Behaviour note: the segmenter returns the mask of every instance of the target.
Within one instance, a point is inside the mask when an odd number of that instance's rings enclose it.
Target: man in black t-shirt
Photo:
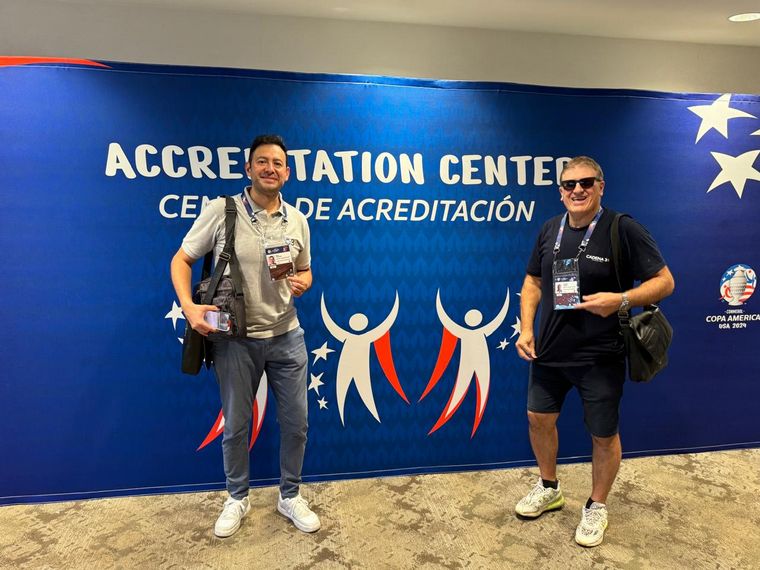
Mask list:
[[[531,362],[528,396],[528,412],[530,440],[541,476],[535,487],[516,505],[516,514],[526,518],[536,518],[546,511],[561,508],[565,502],[556,474],[558,439],[556,424],[566,393],[573,387],[577,388],[583,404],[585,424],[592,437],[592,489],[576,531],[576,542],[584,546],[596,546],[602,542],[607,525],[606,499],[616,476],[623,455],[617,425],[625,372],[623,347],[617,316],[617,310],[654,303],[671,294],[674,288],[674,280],[655,242],[645,228],[626,215],[620,219],[621,262],[625,281],[621,292],[612,263],[610,231],[615,212],[600,207],[605,185],[602,168],[591,157],[579,156],[567,162],[560,177],[560,196],[567,212],[549,220],[543,225],[530,259],[521,293],[521,331],[516,346],[519,356]],[[538,337],[534,337],[534,322],[539,304],[541,308]]]

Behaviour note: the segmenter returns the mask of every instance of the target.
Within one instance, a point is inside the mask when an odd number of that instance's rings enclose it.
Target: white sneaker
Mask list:
[[[606,505],[601,503],[593,502],[589,508],[583,508],[582,513],[582,517],[576,531],[575,538],[576,542],[581,546],[590,547],[596,546],[602,543],[605,531],[608,525]]]
[[[226,500],[222,513],[215,523],[214,532],[217,537],[223,538],[228,537],[235,533],[240,527],[242,519],[250,510],[249,498],[247,497],[241,500],[237,500],[231,497]]]
[[[318,530],[322,527],[318,516],[310,509],[306,500],[300,494],[295,497],[285,499],[279,494],[277,508],[280,513],[291,520],[299,530],[310,533]]]
[[[557,489],[543,487],[541,478],[528,494],[518,502],[515,508],[515,512],[522,517],[531,518],[536,518],[546,511],[560,509],[566,503],[558,483]]]

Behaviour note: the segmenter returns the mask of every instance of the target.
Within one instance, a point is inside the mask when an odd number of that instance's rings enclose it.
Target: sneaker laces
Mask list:
[[[539,481],[528,494],[523,500],[529,504],[538,504],[541,500],[546,492],[546,489],[540,481]]]
[[[236,516],[239,517],[244,513],[245,509],[243,500],[237,500],[231,497],[225,501],[221,517],[227,518]]]
[[[603,509],[601,508],[584,508],[583,515],[584,523],[583,527],[592,527],[596,528],[601,526],[604,518]]]
[[[299,495],[293,499],[292,506],[292,511],[293,515],[299,518],[312,514],[309,508],[308,503],[301,495]]]

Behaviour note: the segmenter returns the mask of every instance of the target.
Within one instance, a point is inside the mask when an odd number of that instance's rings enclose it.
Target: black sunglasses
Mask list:
[[[600,179],[596,177],[587,177],[582,179],[574,180],[564,180],[560,182],[560,185],[564,190],[569,192],[575,190],[576,184],[580,184],[582,189],[586,190],[592,187],[596,181],[599,181]]]

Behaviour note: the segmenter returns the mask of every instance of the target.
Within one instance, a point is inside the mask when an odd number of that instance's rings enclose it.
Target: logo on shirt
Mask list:
[[[751,297],[754,292],[756,284],[756,273],[752,268],[745,264],[736,264],[727,269],[722,276],[720,283],[720,295],[722,300],[732,306],[741,306]]]
[[[586,254],[585,258],[595,262],[602,263],[609,263],[609,258],[597,256],[595,255]]]

